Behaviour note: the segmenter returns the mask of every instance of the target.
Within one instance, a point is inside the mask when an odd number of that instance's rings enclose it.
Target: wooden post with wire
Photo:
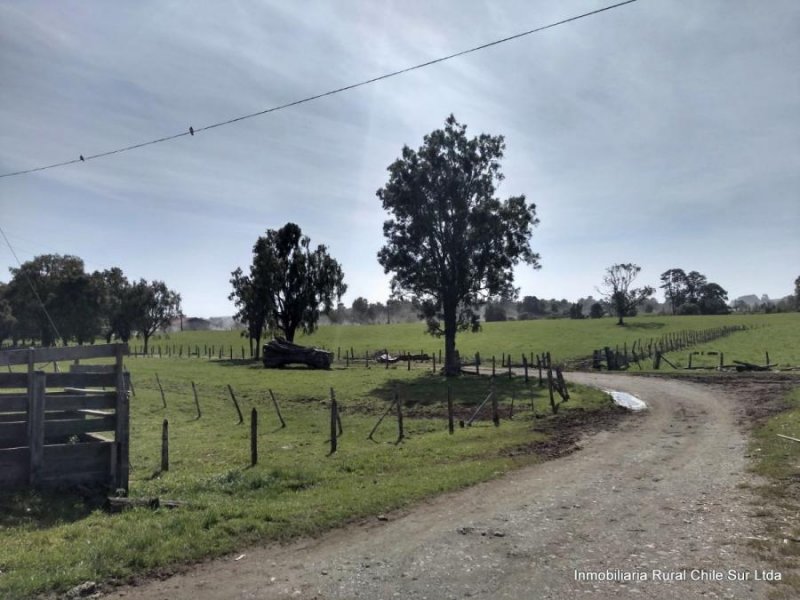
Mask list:
[[[165,472],[169,471],[169,424],[167,419],[164,419],[162,425],[161,462],[161,471]]]

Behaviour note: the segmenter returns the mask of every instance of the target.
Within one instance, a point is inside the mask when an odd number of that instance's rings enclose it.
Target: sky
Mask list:
[[[266,231],[295,221],[315,244],[325,244],[344,269],[348,307],[357,296],[386,302],[389,278],[377,262],[386,214],[376,196],[404,145],[415,148],[452,113],[472,134],[504,135],[506,144],[499,198],[522,194],[535,204],[540,223],[530,240],[543,268],[518,267],[514,276],[521,295],[574,299],[595,295],[607,266],[630,261],[643,267],[636,284],[658,286],[660,273],[673,267],[699,271],[728,290],[730,299],[751,293],[779,298],[791,293],[800,269],[800,5],[795,0],[640,0],[635,3],[377,83],[262,116],[112,156],[0,180],[0,223],[21,262],[44,253],[80,255],[89,271],[119,266],[130,279],[163,280],[182,295],[185,315],[205,317],[231,315],[230,271],[250,266],[253,243]],[[596,9],[614,2],[563,0],[321,1],[73,3],[5,0],[0,7],[0,174],[61,162],[183,132],[358,82]],[[0,241],[0,282],[17,263],[10,249]]]

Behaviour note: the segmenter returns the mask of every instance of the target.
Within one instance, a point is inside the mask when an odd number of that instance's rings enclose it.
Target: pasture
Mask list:
[[[138,574],[168,571],[179,564],[240,550],[252,543],[309,535],[362,518],[372,518],[430,496],[495,477],[511,469],[542,460],[534,443],[545,440],[553,424],[579,414],[600,414],[614,410],[605,393],[570,385],[572,398],[553,416],[546,390],[517,376],[498,375],[494,384],[502,417],[500,428],[494,426],[486,409],[473,425],[448,434],[446,415],[447,386],[451,388],[457,419],[466,420],[489,393],[490,379],[466,375],[450,381],[432,373],[430,363],[383,365],[358,359],[347,367],[339,360],[329,372],[300,369],[264,370],[259,362],[229,358],[230,351],[248,343],[235,332],[185,332],[159,336],[150,343],[162,346],[162,358],[129,357],[126,361],[136,392],[131,401],[131,497],[180,500],[179,508],[139,508],[113,515],[75,495],[32,492],[0,493],[0,597],[24,598],[48,590],[62,591],[84,581],[124,580]],[[674,332],[743,323],[753,328],[715,341],[707,346],[745,361],[762,362],[765,349],[780,366],[800,366],[800,314],[714,317],[642,317],[629,320],[627,328],[616,327],[614,319],[507,322],[486,324],[482,333],[460,333],[456,343],[465,359],[478,350],[485,359],[506,354],[551,352],[555,363],[589,356],[593,349]],[[381,348],[438,353],[442,341],[425,335],[422,324],[325,327],[298,342],[354,352],[357,358]],[[166,357],[166,345],[227,347],[224,359]],[[391,413],[370,441],[367,436],[396,393],[402,400],[406,439],[397,444],[397,418]],[[343,431],[336,454],[329,455],[331,387],[340,403]],[[251,467],[249,415],[254,407],[259,414],[259,462]],[[164,418],[170,422],[170,469],[160,471],[161,434]],[[268,391],[273,390],[288,427],[281,428]],[[246,419],[241,425],[226,386],[231,385]],[[195,382],[202,416],[198,417],[191,382]],[[507,419],[514,402],[514,419]],[[158,382],[164,391],[165,408]]]

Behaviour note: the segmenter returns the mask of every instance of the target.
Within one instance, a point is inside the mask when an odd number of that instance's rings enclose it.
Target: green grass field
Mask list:
[[[519,362],[521,354],[551,352],[554,361],[570,361],[591,356],[593,350],[625,344],[630,348],[636,340],[646,343],[663,335],[688,330],[695,331],[731,325],[744,325],[751,329],[692,349],[702,351],[723,351],[732,359],[764,364],[765,351],[769,351],[771,361],[781,366],[800,366],[800,313],[668,317],[658,316],[643,316],[626,319],[626,326],[618,327],[614,318],[571,320],[567,319],[484,323],[479,333],[464,332],[457,335],[457,348],[466,361],[479,351],[484,360],[494,355],[499,360],[503,354],[510,354]],[[443,340],[426,335],[423,323],[380,325],[324,326],[310,336],[300,335],[296,341],[301,344],[318,346],[343,353],[352,348],[357,358],[387,347],[392,354],[401,351],[436,353],[443,349]],[[181,332],[162,335],[150,342],[156,348],[160,345],[165,354],[168,346],[199,347],[201,352],[213,345],[216,352],[222,346],[226,355],[233,349],[234,357],[241,356],[242,346],[247,350],[247,340],[237,331],[215,331],[211,332]],[[671,361],[684,361],[678,366],[685,366],[688,357],[668,354]],[[134,340],[131,345],[139,347],[142,342]]]
[[[138,509],[113,516],[66,495],[33,493],[0,494],[0,598],[24,598],[45,590],[62,591],[81,582],[116,579],[229,552],[255,542],[315,534],[348,521],[389,511],[438,493],[469,485],[541,459],[524,449],[545,435],[535,430],[572,411],[606,411],[612,406],[606,395],[590,389],[576,389],[555,418],[550,412],[546,391],[524,384],[521,378],[498,378],[495,387],[504,416],[515,398],[515,417],[494,428],[488,406],[473,426],[448,433],[446,415],[447,382],[421,365],[412,369],[354,366],[314,372],[306,369],[267,370],[252,360],[128,359],[136,394],[132,401],[131,444],[131,496],[179,500],[187,504],[178,509]],[[489,392],[490,379],[467,376],[450,383],[458,419],[467,419]],[[372,442],[366,436],[397,391],[404,403],[406,440],[396,446],[397,420],[393,413],[384,422]],[[343,432],[337,453],[329,457],[329,394],[332,386],[342,407]],[[260,412],[259,465],[250,468],[249,414],[254,407]],[[160,472],[161,425],[166,417],[170,427],[170,471]],[[288,427],[281,429],[267,390],[273,389]],[[240,425],[226,386],[231,385],[247,419]],[[202,417],[197,419],[191,381],[198,391]],[[155,373],[164,386],[167,408],[163,408]],[[533,418],[531,399],[540,417]]]
[[[611,406],[606,395],[586,388],[573,388],[574,396],[555,417],[549,413],[546,394],[518,378],[497,377],[496,390],[505,413],[514,397],[516,416],[494,428],[488,409],[474,426],[448,434],[446,416],[447,381],[432,373],[428,364],[365,367],[363,359],[346,368],[338,361],[329,372],[299,369],[267,370],[254,361],[165,357],[126,359],[137,394],[132,400],[131,496],[179,500],[187,503],[178,509],[139,509],[112,516],[69,495],[30,493],[0,494],[0,597],[23,598],[48,590],[62,591],[82,581],[118,579],[229,552],[255,542],[312,535],[359,518],[380,514],[441,492],[466,486],[541,459],[520,450],[545,436],[539,429],[572,411],[605,411]],[[457,344],[464,357],[478,350],[485,357],[547,351],[558,361],[584,357],[596,348],[656,337],[672,331],[693,330],[743,323],[753,328],[707,345],[735,359],[763,362],[764,349],[780,365],[800,365],[800,314],[715,317],[638,317],[623,329],[611,319],[487,323],[483,332],[459,334]],[[357,356],[378,349],[438,352],[441,342],[424,334],[422,324],[325,327],[299,343],[321,345],[333,350],[353,348]],[[152,340],[165,353],[167,344],[240,348],[245,341],[235,332],[183,332]],[[450,383],[459,419],[466,419],[489,392],[489,379],[464,376]],[[376,434],[377,444],[365,438],[396,391],[404,402],[407,440],[396,446],[396,418],[390,414]],[[249,423],[240,424],[226,386],[231,385],[247,418],[256,407],[260,424],[260,461],[250,468]],[[328,457],[330,387],[341,403],[344,432],[337,454]],[[166,417],[170,425],[170,471],[159,472],[161,424]],[[267,392],[273,389],[289,427],[281,429]],[[198,389],[202,416],[197,420],[191,383]],[[167,407],[163,408],[155,374],[164,385]],[[533,418],[531,398],[541,418]]]

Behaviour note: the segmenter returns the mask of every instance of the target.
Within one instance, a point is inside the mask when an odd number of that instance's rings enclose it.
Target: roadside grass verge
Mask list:
[[[178,509],[136,509],[112,515],[76,496],[62,493],[0,493],[0,598],[25,598],[47,591],[61,592],[84,581],[126,581],[129,577],[179,568],[180,564],[228,553],[256,542],[279,541],[318,533],[351,521],[399,509],[427,497],[483,481],[543,458],[518,451],[546,437],[535,429],[579,411],[601,413],[614,409],[608,397],[597,390],[572,386],[573,397],[551,416],[546,392],[533,384],[526,386],[520,377],[495,379],[495,389],[505,416],[515,398],[514,418],[493,427],[488,405],[474,426],[447,434],[446,381],[424,369],[351,367],[320,371],[301,369],[265,370],[259,363],[164,359],[127,361],[137,395],[131,401],[131,496],[177,500],[187,503]],[[449,383],[459,418],[472,413],[489,391],[489,379],[465,376]],[[342,408],[343,433],[337,453],[328,457],[329,389],[333,387]],[[397,391],[404,404],[406,439],[397,445],[397,419],[390,414],[375,435],[376,442],[366,440],[369,432]],[[248,416],[257,407],[260,425],[258,466],[250,467]],[[170,426],[170,471],[160,472],[161,423],[166,417]],[[273,389],[288,426],[282,430],[266,390]],[[231,384],[247,420],[240,424],[226,385]],[[198,420],[190,385],[193,380],[198,391],[202,415]],[[167,409],[163,408],[155,376],[157,371],[165,391]],[[539,418],[530,409],[532,398]]]
[[[756,486],[754,490],[761,500],[758,507],[754,507],[754,516],[759,517],[764,536],[752,541],[752,548],[770,567],[782,572],[785,579],[770,590],[770,598],[779,599],[797,598],[800,591],[800,578],[795,574],[800,565],[800,525],[796,517],[800,509],[800,443],[782,438],[778,434],[800,439],[800,377],[796,388],[785,398],[786,410],[768,419],[754,430],[750,445],[750,451],[753,458],[753,472],[764,478],[764,482]]]

